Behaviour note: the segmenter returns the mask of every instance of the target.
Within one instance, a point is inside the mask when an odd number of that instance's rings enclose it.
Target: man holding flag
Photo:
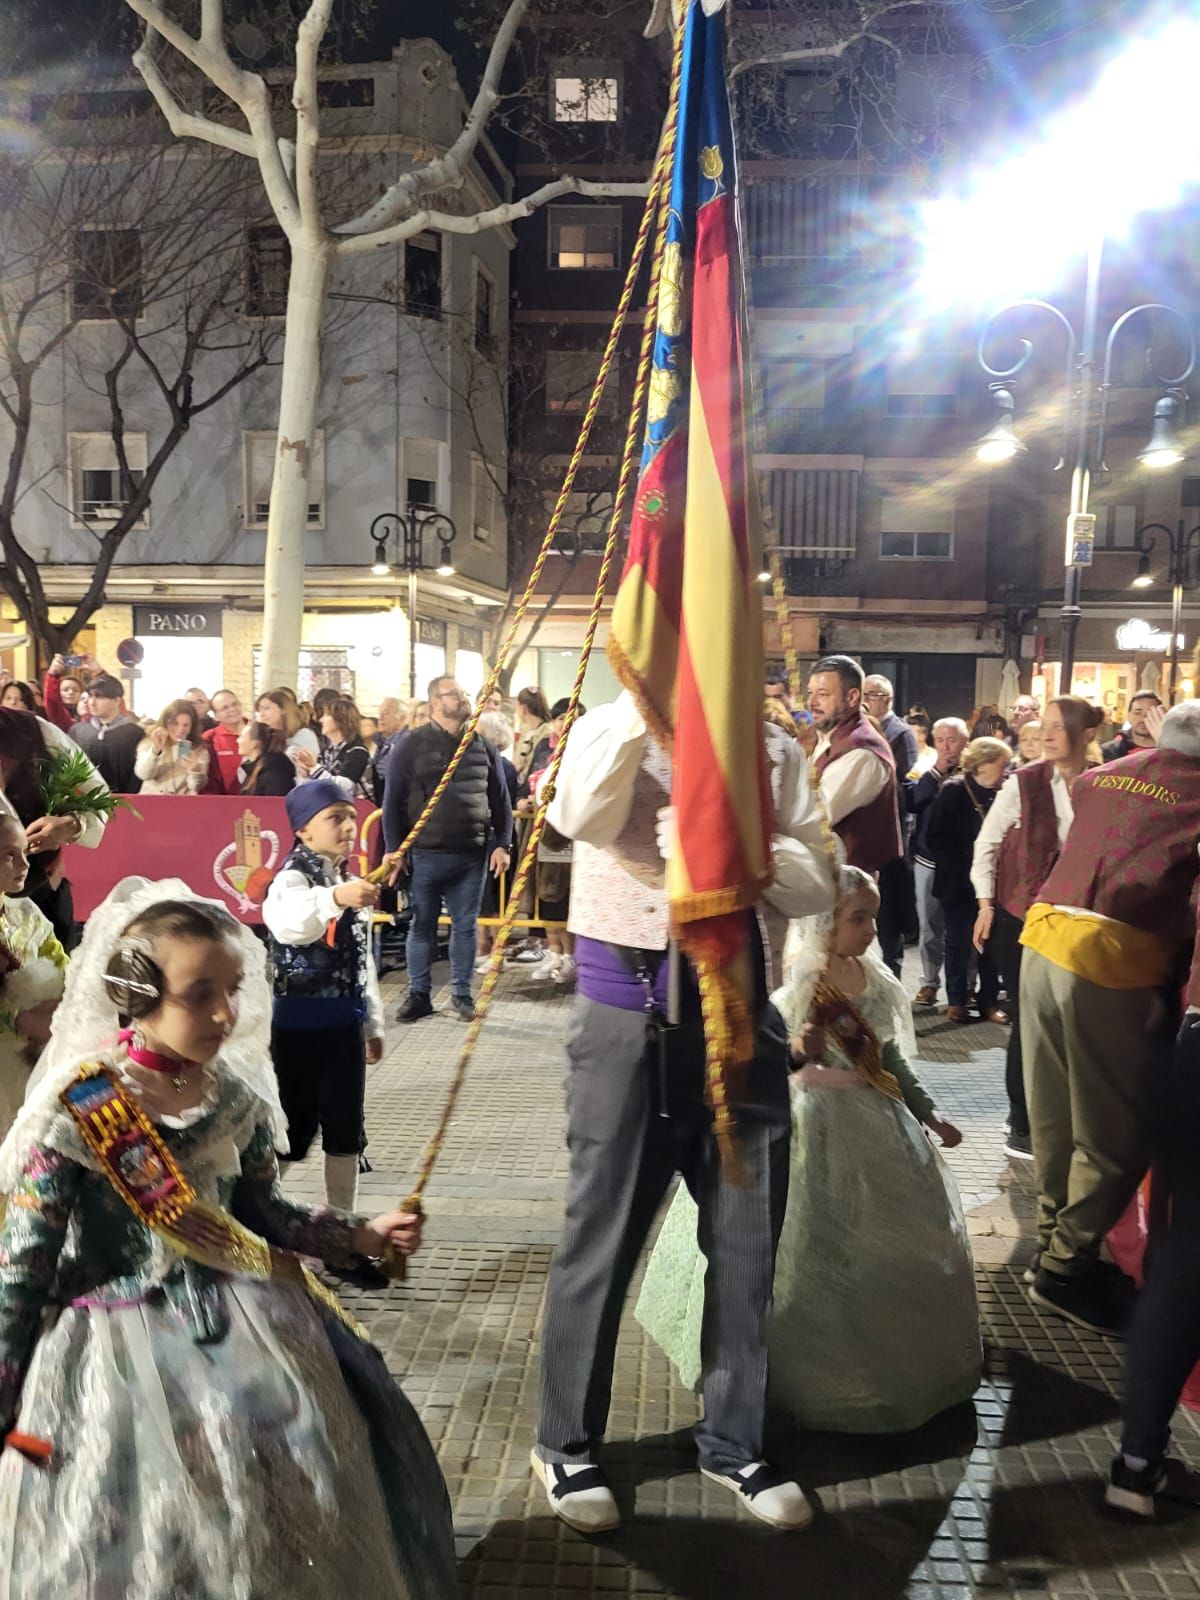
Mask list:
[[[646,437],[624,575],[614,610],[609,654],[628,692],[583,718],[571,735],[550,812],[551,824],[577,842],[569,927],[576,934],[577,996],[568,1035],[567,1114],[571,1169],[565,1231],[551,1271],[542,1348],[542,1403],[533,1464],[556,1514],[581,1531],[597,1533],[617,1526],[618,1508],[595,1457],[607,1424],[617,1333],[626,1291],[655,1214],[675,1173],[681,1170],[699,1206],[701,1243],[708,1260],[703,1345],[704,1418],[696,1432],[701,1471],[731,1489],[753,1514],[777,1528],[803,1528],[813,1515],[801,1490],[761,1459],[766,1385],[766,1322],[787,1185],[789,1125],[786,1030],[769,1004],[755,904],[766,893],[783,916],[811,915],[833,906],[835,860],[798,744],[784,739],[776,756],[774,817],[761,714],[762,630],[757,529],[746,429],[743,302],[721,11],[691,4],[683,42],[676,139],[665,218]],[[672,985],[671,937],[683,953]]]

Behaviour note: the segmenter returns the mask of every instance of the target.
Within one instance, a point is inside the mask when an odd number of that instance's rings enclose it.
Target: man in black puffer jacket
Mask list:
[[[431,975],[438,919],[444,899],[451,921],[450,958],[453,1009],[466,1021],[475,1014],[470,988],[476,949],[476,920],[485,876],[489,835],[497,841],[490,858],[491,871],[499,875],[509,868],[513,813],[497,750],[476,733],[451,782],[424,827],[407,860],[396,869],[411,871],[411,916],[407,947],[409,992],[397,1018],[408,1023],[432,1014]],[[456,751],[472,706],[452,677],[441,676],[429,684],[430,723],[411,731],[393,753],[388,771],[384,805],[384,831],[387,850],[397,851],[428,801]]]

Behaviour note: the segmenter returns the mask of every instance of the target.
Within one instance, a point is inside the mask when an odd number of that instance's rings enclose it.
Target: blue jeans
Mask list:
[[[431,987],[431,969],[436,949],[437,926],[443,899],[451,919],[450,953],[452,994],[456,997],[470,998],[473,967],[476,956],[476,925],[485,877],[486,857],[483,850],[460,852],[415,848],[412,853],[410,896],[411,914],[407,943],[407,961],[410,992],[429,995]]]

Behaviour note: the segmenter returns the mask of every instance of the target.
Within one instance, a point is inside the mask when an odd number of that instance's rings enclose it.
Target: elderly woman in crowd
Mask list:
[[[171,702],[138,746],[134,766],[135,775],[141,780],[141,793],[149,795],[197,795],[205,789],[209,771],[210,751],[203,741],[200,719],[195,706],[187,699],[178,699]]]
[[[933,805],[926,841],[935,864],[933,892],[941,904],[945,926],[945,960],[948,1019],[959,1024],[970,1021],[968,1006],[973,949],[972,940],[979,907],[970,877],[975,841],[1011,762],[1011,748],[1000,738],[983,737],[972,740],[962,754],[959,773],[944,783]],[[1003,1023],[1009,1019],[998,1007],[999,973],[986,949],[978,958],[978,1007],[982,1019]]]

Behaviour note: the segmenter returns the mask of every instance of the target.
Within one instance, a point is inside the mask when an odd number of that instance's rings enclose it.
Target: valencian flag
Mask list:
[[[666,871],[674,933],[699,974],[708,1048],[709,1088],[719,1136],[731,1131],[728,1070],[753,1055],[749,911],[770,879],[772,818],[762,725],[763,664],[759,526],[748,435],[745,303],[736,201],[736,174],[726,78],[724,14],[688,0],[679,89],[678,128],[672,169],[644,446],[624,572],[613,610],[609,655],[620,680],[633,692],[653,729],[671,751],[678,840]]]

